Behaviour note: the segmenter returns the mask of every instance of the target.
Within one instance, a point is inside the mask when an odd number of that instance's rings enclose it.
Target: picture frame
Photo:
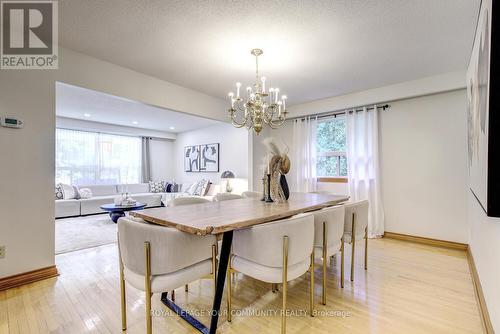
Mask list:
[[[220,143],[212,143],[210,144],[206,144],[200,145],[200,161],[199,166],[200,172],[214,172],[219,173],[219,161],[220,153],[219,151],[220,147]]]
[[[198,145],[190,145],[192,146],[188,146],[184,147],[184,171],[187,172],[199,172],[200,152],[200,146]]]
[[[500,115],[498,111],[500,104],[500,42],[500,25],[496,18],[498,1],[495,6],[492,0],[482,0],[472,51],[467,72],[467,110],[468,146],[469,189],[486,214],[491,217],[500,217]]]

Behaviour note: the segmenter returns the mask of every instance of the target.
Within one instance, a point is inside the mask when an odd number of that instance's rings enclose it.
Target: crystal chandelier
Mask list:
[[[249,129],[253,128],[258,135],[263,128],[263,124],[268,124],[273,130],[284,124],[287,115],[286,106],[287,95],[278,96],[280,92],[279,88],[270,88],[266,93],[266,77],[259,77],[258,58],[264,52],[260,49],[252,49],[251,54],[255,56],[256,66],[256,80],[255,85],[246,87],[246,94],[244,98],[240,94],[241,82],[236,82],[236,96],[232,91],[228,94],[230,101],[232,107],[228,110],[233,126],[239,128],[246,127]]]

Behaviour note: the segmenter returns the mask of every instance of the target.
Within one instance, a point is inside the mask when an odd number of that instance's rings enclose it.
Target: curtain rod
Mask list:
[[[353,108],[347,108],[340,110],[325,112],[311,115],[301,116],[290,118],[287,120],[303,119],[306,117],[317,117],[318,119],[322,118],[331,117],[335,117],[339,115],[343,115],[347,113],[360,112],[364,110],[364,107],[358,107],[360,106]],[[390,108],[391,107],[388,103],[383,105],[377,106],[378,110],[379,109],[385,110]],[[374,109],[373,105],[372,107],[366,107],[366,110],[369,111]]]

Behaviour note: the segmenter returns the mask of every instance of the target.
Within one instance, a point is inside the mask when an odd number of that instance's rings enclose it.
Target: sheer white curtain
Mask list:
[[[292,168],[293,172],[292,179],[292,186],[291,191],[302,192],[312,192],[317,190],[316,157],[316,143],[317,117],[307,117],[303,119],[297,119],[293,121],[293,133]]]
[[[368,229],[369,237],[373,238],[382,236],[384,232],[384,215],[381,197],[380,182],[379,159],[378,132],[378,113],[376,104],[373,111],[367,111],[366,107],[361,111],[347,111],[347,152],[348,168],[349,194],[354,201],[368,199],[370,204]]]
[[[115,135],[58,128],[56,132],[56,183],[62,183],[75,185],[137,183],[141,182],[141,138],[137,137]]]

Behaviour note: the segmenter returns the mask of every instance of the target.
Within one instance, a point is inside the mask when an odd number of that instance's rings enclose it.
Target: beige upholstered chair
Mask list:
[[[228,321],[231,321],[231,284],[230,273],[239,272],[259,280],[273,284],[282,283],[283,287],[282,314],[282,321],[281,332],[285,333],[286,329],[287,283],[301,276],[308,271],[310,272],[310,315],[313,316],[314,302],[314,217],[310,214],[302,214],[286,219],[259,225],[247,229],[234,231],[233,253],[230,259],[227,277]]]
[[[172,200],[168,203],[168,206],[171,207],[187,205],[198,204],[208,203],[212,202],[209,199],[197,196],[182,196],[184,197],[179,197]],[[218,251],[221,245],[221,241],[217,244],[216,250],[217,262],[218,260]],[[185,291],[188,292],[189,288],[188,284],[186,284],[185,287]],[[172,294],[173,299],[175,299],[175,289],[174,291],[173,289]]]
[[[354,281],[355,246],[356,242],[365,239],[364,269],[367,270],[368,240],[368,218],[369,202],[366,200],[349,203],[344,204],[345,211],[344,228],[344,234],[343,238],[344,242],[352,245],[351,262],[351,267],[350,280]]]
[[[327,268],[327,259],[330,257],[335,255],[340,252],[341,254],[341,287],[344,287],[344,245],[343,241],[344,227],[344,206],[334,206],[313,212],[315,227],[315,249],[317,250],[316,255],[322,257],[323,267],[323,273],[322,304],[326,306],[326,290]]]
[[[146,332],[150,334],[152,330],[151,303],[152,294],[171,290],[209,275],[216,281],[216,236],[197,236],[182,232],[175,229],[146,223],[143,219],[124,217],[118,220],[118,241],[120,257],[120,276],[122,319],[122,329],[126,330],[126,316],[125,281],[134,287],[146,292]]]
[[[220,193],[216,195],[215,195],[213,199],[214,202],[219,202],[229,200],[241,199],[244,198],[240,195],[228,193]]]
[[[185,196],[183,197],[178,197],[171,200],[168,204],[169,207],[171,207],[183,205],[200,204],[209,202],[211,201],[207,199],[202,197],[194,196]]]
[[[262,197],[262,193],[260,192],[250,191],[246,191],[242,193],[242,197],[245,198],[260,198]]]

